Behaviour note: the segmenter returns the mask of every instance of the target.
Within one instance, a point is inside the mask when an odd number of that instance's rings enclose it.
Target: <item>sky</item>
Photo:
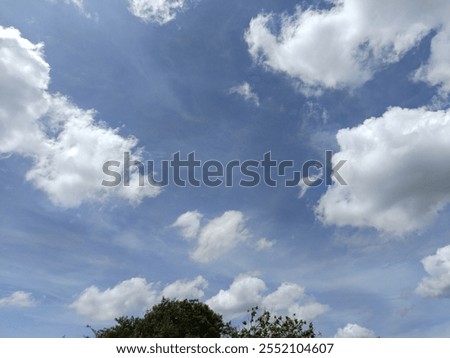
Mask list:
[[[447,316],[450,294],[450,164],[447,160],[450,149],[450,30],[448,1],[390,0],[252,0],[244,1],[191,0],[3,0],[0,7],[0,337],[82,337],[91,333],[86,325],[99,329],[113,325],[116,317],[142,314],[164,297],[198,299],[237,324],[248,317],[247,310],[256,305],[277,314],[289,314],[311,321],[323,337],[449,337],[450,320]]]

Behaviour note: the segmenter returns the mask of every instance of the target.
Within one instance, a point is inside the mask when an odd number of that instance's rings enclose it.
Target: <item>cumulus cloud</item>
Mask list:
[[[183,236],[190,239],[196,239],[197,245],[195,249],[191,252],[191,258],[196,261],[204,263],[216,260],[227,253],[241,242],[247,240],[249,233],[245,226],[245,218],[242,212],[238,211],[227,211],[221,216],[211,220],[199,230],[201,214],[196,211],[185,213],[178,218],[172,226],[180,228]]]
[[[27,292],[21,291],[17,291],[6,297],[2,298],[0,298],[0,308],[11,307],[16,307],[20,308],[31,307],[35,305],[35,302],[33,298],[32,299],[32,294]]]
[[[162,296],[168,298],[172,298],[185,299],[183,298],[192,299],[199,299],[203,297],[204,293],[203,289],[207,287],[208,283],[202,276],[198,276],[193,280],[178,280],[167,286],[166,286],[162,292]]]
[[[95,111],[80,109],[62,95],[49,93],[48,86],[50,79],[50,67],[44,59],[42,44],[34,44],[23,38],[17,29],[0,27],[0,102],[2,110],[0,114],[0,154],[16,153],[31,158],[34,164],[25,177],[36,186],[48,194],[50,200],[56,205],[64,207],[76,207],[85,202],[101,201],[113,196],[120,197],[137,204],[146,197],[153,197],[159,194],[160,189],[150,185],[139,186],[140,175],[137,170],[132,171],[130,178],[130,186],[119,185],[115,187],[102,186],[102,180],[106,179],[102,169],[105,161],[114,160],[123,163],[124,152],[130,152],[132,161],[141,159],[141,151],[137,146],[137,139],[133,137],[126,138],[121,136],[117,130],[95,120]]]
[[[96,286],[92,286],[84,290],[81,294],[70,306],[76,310],[78,314],[85,316],[96,321],[109,321],[115,318],[137,312],[142,311],[151,307],[159,301],[160,295],[154,283],[149,283],[143,278],[136,277],[122,282],[112,288],[109,288],[104,291],[100,291]]]
[[[197,211],[188,211],[177,218],[177,220],[172,224],[172,228],[173,227],[179,228],[183,237],[187,239],[195,239],[200,229],[201,219],[204,216]]]
[[[318,303],[311,297],[306,295],[303,287],[296,284],[287,282],[283,283],[273,292],[265,296],[262,294],[268,289],[265,283],[262,279],[250,274],[242,274],[235,278],[233,282],[227,290],[220,290],[218,294],[210,298],[206,303],[214,310],[223,314],[226,319],[231,319],[239,317],[243,315],[252,307],[258,306],[268,310],[275,314],[287,313],[291,315],[295,314],[298,318],[306,320],[311,320],[328,310],[328,306]]]
[[[244,83],[238,86],[232,87],[229,91],[230,94],[237,94],[241,96],[247,101],[253,102],[258,108],[260,105],[259,98],[257,94],[253,92],[253,91],[249,83],[245,82]]]
[[[426,257],[421,261],[425,270],[428,274],[428,277],[423,278],[416,289],[416,293],[425,297],[443,297],[450,298],[450,245],[438,249],[435,255],[431,255]]]
[[[450,167],[444,154],[450,152],[450,111],[430,111],[424,108],[412,109],[390,108],[381,117],[368,119],[358,127],[342,129],[337,133],[337,140],[341,150],[333,156],[333,166],[341,160],[347,161],[338,172],[349,185],[344,186],[334,183],[321,198],[316,208],[317,215],[326,224],[334,224],[338,226],[371,227],[386,233],[399,235],[421,229],[432,222],[440,210],[450,202],[450,186],[448,180],[450,173]]]
[[[259,304],[263,298],[261,294],[267,289],[266,285],[263,280],[257,277],[245,274],[238,276],[233,282],[227,290],[220,290],[217,294],[206,301],[206,302],[213,310],[218,312],[228,319],[232,319],[241,316],[247,312],[247,310]]]
[[[431,6],[424,2],[405,0],[394,1],[384,0],[370,0],[362,2],[358,0],[330,0],[330,9],[298,8],[293,16],[283,15],[278,17],[273,14],[260,14],[251,20],[245,38],[251,55],[255,61],[272,70],[284,73],[301,81],[302,87],[306,94],[318,94],[324,88],[358,87],[372,78],[375,72],[387,65],[398,61],[434,29],[439,33],[433,41],[430,61],[420,73],[419,77],[433,84],[443,83],[446,89],[450,88],[450,77],[445,65],[448,61],[447,43],[445,39],[449,36],[449,29],[445,26],[450,8],[448,1],[438,0]],[[275,31],[277,20],[280,24],[279,31]]]
[[[170,21],[175,19],[178,12],[182,11],[186,4],[186,0],[128,0],[128,9],[132,14],[140,19],[145,22],[152,22],[157,24],[162,25]]]
[[[352,324],[350,323],[345,326],[346,327],[340,328],[338,329],[335,335],[335,338],[375,338],[376,336],[374,332],[366,328],[360,326],[356,324]]]

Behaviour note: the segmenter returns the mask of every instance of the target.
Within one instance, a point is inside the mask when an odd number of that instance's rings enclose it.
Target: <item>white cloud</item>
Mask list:
[[[94,321],[111,321],[115,318],[125,315],[140,314],[159,302],[164,297],[174,299],[200,299],[204,297],[204,290],[209,284],[203,276],[198,276],[192,280],[179,280],[167,285],[161,290],[158,283],[147,282],[144,278],[135,277],[121,282],[115,286],[102,291],[96,286],[89,287],[82,292],[70,306],[78,313]],[[328,310],[328,306],[318,303],[311,297],[305,294],[303,287],[293,283],[286,282],[282,284],[273,292],[265,296],[263,294],[267,289],[265,282],[254,275],[248,274],[240,274],[232,283],[228,289],[222,290],[204,302],[214,310],[223,315],[226,320],[241,317],[251,308],[257,306],[267,309],[273,313],[281,313],[285,312],[291,315],[296,314],[298,318],[309,321]]]
[[[195,239],[200,229],[200,222],[203,215],[196,211],[189,211],[179,216],[175,222],[172,226],[180,229],[183,237],[187,239]]]
[[[444,155],[450,151],[450,111],[429,111],[424,108],[414,109],[390,108],[380,118],[371,118],[355,128],[341,129],[336,136],[341,150],[333,156],[333,166],[341,160],[346,160],[339,173],[349,185],[333,184],[319,201],[316,212],[320,219],[326,224],[334,224],[338,226],[371,227],[383,232],[399,235],[421,229],[432,222],[440,210],[450,202],[450,188],[448,181],[450,174],[450,166]]]
[[[187,280],[178,280],[171,284],[165,287],[162,292],[162,296],[167,298],[190,299],[199,299],[203,297],[204,293],[203,289],[207,287],[208,283],[202,276],[198,276],[198,277],[191,281]]]
[[[160,26],[174,19],[178,12],[182,11],[185,6],[186,2],[185,0],[128,0],[129,7],[128,8],[131,13],[145,22],[149,22],[158,23]]]
[[[287,313],[291,315],[295,314],[299,319],[311,320],[328,310],[328,306],[315,302],[313,298],[305,294],[304,288],[294,283],[284,282],[273,292],[265,296],[263,294],[267,289],[265,282],[261,279],[251,274],[242,274],[235,278],[233,282],[227,290],[222,290],[216,295],[205,302],[214,310],[222,314],[227,319],[233,319],[245,315],[247,311],[253,307],[258,306],[269,311],[274,314],[278,314]]]
[[[358,87],[372,78],[373,74],[388,64],[394,63],[400,60],[406,52],[418,44],[431,30],[442,31],[433,41],[432,52],[430,62],[422,72],[423,78],[434,84],[442,82],[450,87],[450,76],[445,66],[448,61],[447,43],[448,29],[440,26],[447,22],[446,15],[450,10],[450,2],[443,0],[434,1],[431,7],[426,2],[405,0],[392,1],[386,0],[330,0],[331,9],[298,8],[293,16],[282,15],[278,34],[273,31],[275,14],[260,14],[251,21],[245,37],[251,56],[259,63],[272,70],[285,73],[294,78],[301,80],[303,89],[306,94],[318,94],[324,88]]]
[[[284,282],[276,290],[265,297],[262,302],[262,305],[269,310],[277,312],[288,308],[293,305],[296,301],[304,296],[304,291],[305,291],[303,287],[294,283]]]
[[[335,335],[335,338],[375,338],[376,336],[374,332],[366,328],[360,326],[356,324],[353,324],[349,323],[343,328],[339,328]]]
[[[65,0],[66,5],[67,4],[70,4],[76,7],[80,13],[87,17],[88,18],[92,18],[92,15],[88,12],[86,11],[85,7],[84,0]]]
[[[85,202],[101,201],[113,196],[120,197],[136,204],[145,198],[157,196],[161,189],[148,185],[138,186],[139,174],[136,170],[131,173],[130,186],[126,187],[121,184],[113,188],[102,186],[102,180],[106,178],[102,171],[103,163],[109,160],[117,160],[123,164],[123,152],[131,152],[131,159],[141,159],[136,137],[125,138],[119,135],[117,130],[95,120],[93,110],[86,111],[77,107],[66,98],[60,95],[55,95],[48,92],[50,66],[44,61],[42,44],[35,45],[23,38],[17,29],[0,27],[0,95],[4,101],[0,115],[0,154],[16,153],[33,159],[33,167],[27,174],[27,179],[40,189],[46,192],[53,203],[63,207],[75,207]]]
[[[262,238],[256,242],[256,250],[260,251],[272,248],[275,244],[277,242],[269,240],[265,238]]]
[[[449,49],[450,39],[450,26],[444,26],[438,34],[433,39],[431,43],[431,53],[428,62],[418,69],[414,77],[417,80],[425,81],[431,85],[435,85],[440,87],[441,92],[446,93],[450,93],[450,69],[448,65],[450,61],[450,53]]]
[[[422,296],[427,297],[443,297],[450,298],[450,245],[438,249],[435,255],[427,256],[421,261],[425,270],[429,276],[422,279],[417,288],[416,287],[416,292]]]
[[[222,215],[211,220],[207,224],[202,227],[200,222],[203,215],[197,211],[189,211],[179,216],[172,226],[181,230],[181,234],[185,239],[196,240],[196,247],[190,254],[191,258],[198,262],[207,263],[218,259],[227,253],[235,247],[241,242],[246,240],[250,236],[249,232],[245,227],[245,218],[242,212],[238,211],[227,211]]]
[[[16,291],[9,296],[2,298],[0,298],[0,308],[9,307],[18,307],[20,308],[31,307],[35,305],[35,302],[33,298],[32,299],[32,294],[27,292],[21,291]]]
[[[259,98],[257,94],[253,92],[253,91],[249,83],[245,82],[238,86],[232,87],[229,91],[230,94],[237,94],[243,97],[246,101],[250,101],[254,103],[255,105],[259,107],[260,105]]]
[[[226,211],[222,216],[212,219],[202,228],[198,236],[198,241],[196,249],[191,253],[191,257],[196,261],[206,263],[217,259],[225,254],[235,247],[238,243],[246,240],[249,234],[245,226],[245,219],[243,214],[239,211]]]
[[[253,276],[244,274],[246,275],[239,275],[233,282],[227,290],[221,290],[213,297],[206,301],[206,304],[210,306],[212,310],[220,313],[227,319],[232,319],[241,316],[247,312],[247,310],[257,305],[261,302],[262,298],[261,294],[266,290],[266,286],[263,280]]]
[[[115,318],[137,312],[140,313],[146,309],[150,308],[160,300],[160,294],[153,283],[149,283],[143,278],[131,278],[120,283],[113,288],[109,288],[102,292],[96,286],[92,286],[84,290],[81,294],[70,306],[76,310],[78,314],[85,316],[96,321],[110,321]]]

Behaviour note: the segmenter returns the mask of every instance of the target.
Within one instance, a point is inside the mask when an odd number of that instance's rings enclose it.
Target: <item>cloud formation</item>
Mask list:
[[[196,211],[189,211],[179,216],[176,221],[172,225],[172,227],[179,228],[182,236],[186,239],[195,239],[200,229],[200,225],[203,215]]]
[[[426,257],[421,261],[424,268],[428,275],[427,277],[423,278],[416,289],[416,293],[424,297],[437,298],[443,297],[450,298],[450,245],[438,249],[435,255],[431,255]]]
[[[33,165],[25,177],[41,190],[47,193],[50,200],[56,205],[63,207],[76,207],[85,202],[97,202],[112,197],[121,197],[136,205],[147,197],[153,197],[159,194],[160,189],[149,185],[139,186],[139,174],[136,170],[131,173],[130,186],[105,187],[101,185],[104,175],[102,169],[104,163],[109,160],[116,160],[123,163],[123,152],[130,152],[133,160],[141,159],[141,151],[137,146],[138,140],[133,137],[123,138],[117,130],[95,120],[95,111],[80,109],[62,95],[49,93],[48,86],[50,79],[50,67],[44,58],[42,44],[34,44],[22,37],[19,31],[13,28],[0,27],[0,103],[2,110],[0,114],[0,154],[18,154],[32,159]]]
[[[194,280],[178,280],[169,285],[164,288],[162,292],[162,296],[168,298],[176,298],[199,299],[204,296],[204,290],[208,285],[207,281],[201,276],[197,276]]]
[[[253,91],[249,83],[245,82],[238,86],[232,87],[229,91],[230,94],[237,94],[241,96],[247,101],[254,102],[252,103],[258,107],[260,106],[260,103],[258,95],[254,92]]]
[[[349,323],[345,327],[341,328],[338,329],[335,335],[335,338],[375,338],[376,336],[374,332],[366,328],[362,327],[357,324],[353,324]]]
[[[182,11],[185,6],[186,2],[185,0],[128,0],[128,9],[132,14],[140,19],[145,22],[150,22],[155,23],[162,25],[171,21],[175,19],[178,12]]]
[[[190,255],[192,259],[198,262],[207,263],[218,259],[227,253],[241,242],[245,241],[249,237],[249,233],[245,226],[245,218],[242,212],[238,211],[227,211],[222,215],[211,220],[200,229],[200,220],[202,215],[196,211],[191,211],[183,214],[178,218],[172,226],[181,229],[181,233],[184,238],[191,239],[196,239],[197,245]]]
[[[157,283],[148,282],[145,278],[136,277],[120,282],[115,286],[102,291],[97,286],[92,286],[84,290],[74,302],[70,306],[79,314],[95,321],[111,321],[121,316],[132,314],[140,314],[161,301],[162,297],[181,299],[197,299],[203,297],[204,294],[202,289],[207,287],[207,282],[203,277],[199,276],[193,280],[179,280],[168,285],[161,291]]]
[[[416,79],[424,80],[433,85],[441,85],[443,90],[450,91],[450,73],[446,65],[449,59],[447,46],[450,29],[447,25],[447,15],[450,10],[450,2],[439,0],[430,5],[424,2],[405,0],[394,1],[384,0],[331,0],[329,9],[303,8],[299,6],[293,16],[262,13],[251,20],[245,36],[250,54],[256,62],[274,71],[281,72],[301,81],[301,86],[305,94],[318,94],[325,88],[356,88],[371,79],[375,73],[387,65],[397,62],[429,33],[434,30],[438,33],[432,41],[430,60],[417,72]]]
[[[337,140],[341,150],[333,156],[333,165],[344,159],[348,162],[338,171],[349,185],[345,186],[336,183],[322,196],[316,208],[317,215],[326,224],[333,224],[338,226],[371,227],[385,233],[400,235],[421,229],[430,224],[437,215],[450,201],[450,185],[448,179],[450,175],[450,166],[444,154],[450,152],[450,111],[430,111],[424,108],[406,109],[395,107],[387,110],[381,117],[368,119],[358,127],[342,129],[337,133]]]
[[[304,288],[294,283],[284,282],[273,292],[265,296],[263,293],[268,289],[265,283],[262,279],[250,274],[242,274],[235,278],[233,282],[227,290],[221,290],[216,294],[205,302],[214,310],[222,314],[227,319],[233,319],[245,315],[247,311],[253,307],[258,306],[269,311],[274,314],[278,314],[287,313],[291,315],[295,314],[298,318],[303,319],[308,321],[313,319],[327,311],[330,307],[317,302],[311,297],[305,294]]]
[[[2,298],[0,298],[0,308],[13,307],[23,308],[35,306],[35,302],[33,298],[32,299],[32,294],[27,292],[21,291],[17,291],[6,297]]]

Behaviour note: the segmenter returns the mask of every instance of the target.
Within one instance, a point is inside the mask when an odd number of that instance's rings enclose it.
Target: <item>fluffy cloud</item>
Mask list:
[[[248,274],[244,274],[238,276],[233,282],[227,290],[222,290],[206,302],[212,309],[224,315],[226,319],[231,319],[239,317],[243,315],[252,307],[259,306],[272,312],[280,314],[285,312],[291,315],[296,314],[300,319],[311,320],[328,310],[328,306],[316,302],[310,297],[306,295],[303,287],[296,284],[287,282],[283,283],[273,292],[265,296],[263,294],[267,289],[265,282],[258,277]]]
[[[262,294],[267,288],[263,280],[257,277],[249,275],[239,275],[233,282],[227,290],[220,290],[219,293],[208,300],[206,302],[213,310],[218,312],[225,316],[228,319],[232,319],[241,316],[246,313],[248,309],[258,305],[262,299]]]
[[[114,196],[123,198],[133,203],[138,203],[146,197],[153,197],[159,194],[160,189],[149,185],[139,186],[139,174],[136,170],[131,173],[130,186],[105,187],[100,184],[105,177],[102,171],[103,163],[109,160],[123,161],[124,152],[131,152],[131,159],[141,159],[136,137],[121,137],[117,130],[95,120],[93,110],[86,111],[77,107],[66,98],[60,95],[55,95],[48,92],[50,66],[44,61],[42,44],[36,45],[23,38],[17,29],[0,27],[0,102],[2,110],[0,114],[0,153],[6,154],[15,153],[32,158],[33,166],[27,174],[27,179],[40,189],[46,192],[53,203],[63,207],[75,207],[85,202],[95,202]]]
[[[145,310],[158,303],[160,296],[155,284],[149,283],[143,278],[131,278],[120,283],[113,288],[109,288],[102,292],[96,286],[92,286],[84,290],[81,294],[70,306],[76,310],[78,314],[88,317],[93,320],[98,321],[109,321],[114,319],[114,318]]]
[[[162,297],[185,299],[183,298],[194,299],[199,299],[203,297],[204,293],[203,289],[207,287],[208,283],[202,276],[198,276],[198,277],[191,281],[185,280],[178,280],[171,284],[165,287],[162,293]]]
[[[374,332],[366,328],[360,326],[356,324],[352,324],[348,323],[344,328],[339,328],[335,335],[336,338],[375,338],[376,336]]]
[[[209,284],[201,275],[192,280],[179,280],[167,285],[161,291],[159,283],[149,283],[143,278],[132,278],[119,283],[115,286],[102,291],[94,285],[85,289],[70,306],[79,314],[85,316],[94,321],[110,321],[117,317],[133,314],[140,314],[161,301],[162,297],[178,299],[200,299],[204,297],[204,290]],[[248,274],[242,274],[235,279],[228,289],[220,290],[217,294],[205,301],[213,310],[224,315],[226,319],[232,319],[244,315],[248,309],[257,305],[273,312],[286,312],[290,314],[295,314],[300,318],[310,321],[327,310],[328,306],[318,303],[304,292],[304,288],[294,283],[283,283],[273,292],[265,296],[263,294],[267,289],[265,282],[256,276]]]
[[[32,295],[33,294],[22,291],[17,291],[8,296],[0,299],[0,308],[9,307],[17,307],[22,308],[27,307],[31,307],[35,305],[35,302],[32,297]]]
[[[424,278],[419,284],[415,291],[423,297],[450,297],[450,245],[438,249],[435,255],[425,257],[422,261],[423,267],[429,276]]]
[[[244,83],[238,86],[232,87],[229,91],[230,94],[237,94],[241,96],[247,101],[253,102],[258,108],[260,104],[258,94],[254,93],[249,83],[245,82]]]
[[[74,302],[69,306],[77,311],[77,313],[95,321],[111,321],[115,318],[126,315],[135,314],[140,314],[154,305],[160,302],[163,297],[179,299],[198,299],[204,296],[203,289],[207,287],[207,282],[201,275],[192,280],[178,280],[168,285],[162,291],[157,283],[147,282],[146,279],[137,277],[126,280],[119,283],[115,286],[102,291],[94,285],[84,290]]]
[[[433,41],[430,61],[421,72],[419,77],[433,84],[444,84],[444,88],[450,89],[450,75],[445,65],[448,61],[447,43],[445,39],[449,36],[449,29],[443,25],[447,23],[446,15],[450,10],[450,2],[443,0],[438,0],[431,6],[425,2],[405,0],[394,1],[384,0],[370,0],[362,2],[358,0],[330,0],[330,9],[298,8],[293,16],[281,16],[281,24],[278,32],[274,32],[276,17],[272,14],[260,14],[251,21],[245,37],[251,56],[259,63],[272,70],[282,72],[301,80],[305,93],[317,93],[323,88],[357,87],[370,80],[375,72],[386,65],[399,61],[406,52],[415,46],[429,33],[433,30],[440,32]]]
[[[196,211],[190,211],[181,215],[175,222],[172,226],[180,229],[183,237],[187,239],[195,239],[200,229],[200,222],[203,215]]]
[[[371,227],[390,234],[402,234],[423,228],[435,218],[438,212],[450,202],[450,189],[448,182],[450,167],[444,154],[450,152],[450,111],[430,111],[424,108],[414,109],[390,108],[382,117],[369,119],[359,126],[340,130],[337,134],[337,140],[341,150],[333,156],[333,164],[337,163],[341,160],[348,160],[338,172],[348,184],[347,186],[335,184],[329,188],[320,200],[315,212],[325,224],[334,224],[340,226],[349,225],[357,227]]]
[[[243,214],[239,211],[227,211],[221,216],[211,220],[199,230],[199,222],[202,215],[196,212],[187,212],[179,217],[172,226],[180,228],[183,236],[186,238],[192,239],[196,237],[197,241],[197,247],[191,253],[192,259],[199,262],[206,263],[217,259],[231,250],[239,243],[246,240],[249,235],[248,231],[245,227],[245,219]]]
[[[128,8],[131,13],[145,22],[150,22],[157,23],[162,25],[174,19],[178,12],[182,11],[185,5],[186,1],[184,0],[129,0],[129,6]]]

